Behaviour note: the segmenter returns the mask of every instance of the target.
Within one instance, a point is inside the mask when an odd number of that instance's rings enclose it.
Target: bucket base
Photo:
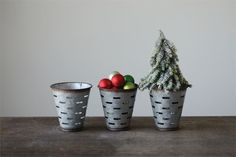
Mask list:
[[[113,131],[126,131],[130,129],[129,127],[121,128],[111,128],[107,127],[108,130]]]
[[[66,132],[75,132],[83,130],[83,128],[69,129],[65,129],[60,127],[60,130]]]
[[[173,128],[161,128],[157,127],[158,130],[161,131],[175,131],[179,129],[179,127]]]

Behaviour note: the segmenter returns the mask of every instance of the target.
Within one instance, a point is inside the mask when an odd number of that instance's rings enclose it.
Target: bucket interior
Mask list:
[[[52,90],[53,89],[64,90],[81,90],[91,88],[92,86],[91,84],[83,82],[64,82],[62,83],[58,83],[51,85]]]

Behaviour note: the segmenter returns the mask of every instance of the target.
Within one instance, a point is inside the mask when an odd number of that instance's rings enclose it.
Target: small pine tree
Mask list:
[[[156,43],[153,55],[151,57],[150,64],[152,68],[150,72],[147,76],[142,79],[139,85],[140,90],[143,90],[148,88],[149,90],[156,89],[168,91],[177,91],[191,86],[188,82],[183,76],[179,67],[177,63],[179,61],[176,53],[177,49],[175,47],[173,43],[166,39],[162,31],[160,29],[160,35],[158,40]]]

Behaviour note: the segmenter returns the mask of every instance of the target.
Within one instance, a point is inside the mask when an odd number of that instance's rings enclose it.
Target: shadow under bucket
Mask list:
[[[120,89],[115,90],[113,89],[107,89],[99,88],[103,108],[105,117],[106,123],[107,128],[112,131],[117,131],[128,130],[130,126],[130,123],[132,116],[135,100],[137,89],[137,84],[135,89],[126,90]]]
[[[82,129],[83,128],[84,120],[85,119],[87,106],[90,92],[90,90],[92,87],[92,85],[88,83],[82,82],[63,82],[61,83],[57,83],[50,86],[52,90],[54,99],[55,102],[58,115],[58,119],[60,124],[61,129],[64,131],[78,131]]]

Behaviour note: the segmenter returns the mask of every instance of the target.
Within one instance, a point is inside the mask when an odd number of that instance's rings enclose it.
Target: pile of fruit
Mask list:
[[[117,71],[113,71],[109,76],[109,80],[108,78],[101,79],[99,82],[99,88],[112,89],[122,89],[127,90],[137,88],[133,76],[129,75],[124,75],[124,76],[118,72]]]

